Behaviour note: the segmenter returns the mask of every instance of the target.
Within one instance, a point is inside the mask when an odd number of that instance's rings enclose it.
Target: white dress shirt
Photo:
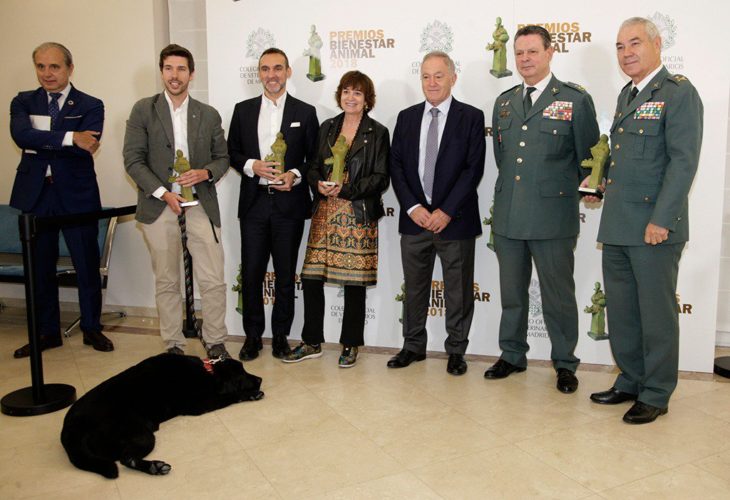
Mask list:
[[[425,163],[427,137],[429,127],[433,118],[430,110],[435,107],[439,110],[438,119],[438,143],[439,149],[449,110],[454,96],[450,96],[437,106],[431,105],[427,100],[425,103],[420,131],[419,144],[419,149],[418,172],[422,187],[424,186]],[[414,209],[421,206],[419,203],[407,209],[407,213],[410,215]],[[426,194],[427,202],[430,204],[433,200]]]
[[[523,81],[523,89],[522,96],[524,101],[527,91],[526,92],[527,87],[535,87],[536,90],[531,93],[531,98],[533,105],[535,104],[541,95],[548,85],[554,74],[549,73],[545,78],[533,85],[530,85]]]
[[[188,115],[189,96],[187,96],[181,105],[176,110],[170,96],[164,90],[163,94],[169,106],[173,128],[174,143],[173,154],[171,158],[171,165],[175,160],[177,150],[181,150],[185,158],[189,158],[187,130],[188,131],[187,115]],[[163,185],[152,193],[156,198],[160,199],[168,191]],[[172,192],[179,194],[181,191],[181,186],[176,183],[172,183]],[[174,171],[172,175],[177,175]]]
[[[275,141],[277,133],[281,131],[283,113],[288,93],[286,91],[276,100],[271,100],[264,94],[262,94],[261,104],[259,114],[258,125],[259,159],[263,159],[268,155],[272,153],[271,146]],[[243,168],[244,174],[250,177],[254,177],[253,165],[256,159],[248,159]],[[301,175],[298,169],[289,169],[295,176],[294,186],[301,181]],[[269,185],[269,180],[262,177],[258,179],[260,185]]]

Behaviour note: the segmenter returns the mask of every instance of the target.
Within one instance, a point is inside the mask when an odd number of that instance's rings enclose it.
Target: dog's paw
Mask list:
[[[148,473],[152,475],[165,475],[169,473],[172,469],[171,465],[161,461],[153,460],[149,462]]]
[[[261,400],[264,396],[265,395],[263,391],[259,391],[255,394],[251,395],[249,399],[250,401],[254,401]]]

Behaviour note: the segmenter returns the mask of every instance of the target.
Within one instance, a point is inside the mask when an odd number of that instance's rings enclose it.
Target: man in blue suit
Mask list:
[[[391,147],[391,171],[392,183],[400,204],[399,231],[401,235],[401,251],[406,293],[403,326],[404,348],[387,363],[390,368],[401,368],[424,359],[427,345],[426,322],[434,262],[437,254],[442,264],[445,289],[447,339],[444,344],[448,356],[447,373],[461,376],[468,369],[464,359],[474,307],[473,285],[475,238],[482,233],[478,205],[477,186],[483,174],[485,157],[484,116],[482,111],[458,101],[450,95],[457,78],[454,63],[446,53],[436,51],[426,54],[421,65],[421,82],[426,101],[401,111],[398,116]]]
[[[92,212],[102,209],[94,168],[93,154],[98,148],[104,117],[104,107],[102,101],[77,90],[68,82],[74,68],[70,51],[60,43],[46,42],[37,47],[32,54],[40,89],[18,93],[11,103],[11,136],[22,152],[9,204],[25,213],[46,216]],[[112,342],[101,333],[101,280],[99,272],[100,258],[97,240],[98,224],[95,222],[62,228],[78,278],[79,302],[84,343],[100,351],[114,350]],[[58,256],[59,230],[55,229],[38,233],[36,249],[36,297],[39,314],[38,328],[41,350],[62,346],[56,268]],[[29,345],[15,350],[14,357],[19,358],[30,356]]]

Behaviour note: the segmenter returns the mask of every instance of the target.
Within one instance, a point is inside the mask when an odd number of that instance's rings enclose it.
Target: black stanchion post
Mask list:
[[[714,373],[715,373],[726,378],[730,378],[730,356],[719,357],[715,358],[714,369]]]
[[[25,295],[26,301],[32,386],[17,390],[6,395],[0,401],[0,411],[5,414],[13,416],[27,416],[45,414],[62,409],[72,404],[76,399],[76,391],[73,386],[65,384],[45,384],[43,379],[42,358],[37,328],[37,315],[35,299],[35,268],[34,258],[35,254],[36,220],[35,216],[31,214],[21,214],[19,218],[19,229],[23,250],[23,258],[25,278]]]

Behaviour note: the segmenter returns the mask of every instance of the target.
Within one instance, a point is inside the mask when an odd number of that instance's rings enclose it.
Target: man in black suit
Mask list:
[[[391,174],[393,187],[400,203],[399,231],[401,235],[401,250],[406,292],[403,326],[404,348],[387,363],[390,368],[400,368],[424,359],[427,345],[426,321],[434,262],[437,254],[442,264],[445,289],[447,337],[444,350],[449,354],[447,373],[461,376],[468,369],[464,359],[474,308],[473,283],[475,239],[482,232],[478,205],[477,186],[483,174],[485,155],[484,116],[482,111],[458,101],[450,95],[457,78],[454,63],[445,52],[431,52],[424,57],[421,66],[421,82],[426,101],[401,111],[398,116],[391,148]]]
[[[262,348],[262,337],[265,327],[262,287],[270,255],[276,276],[275,297],[271,321],[273,355],[280,359],[290,352],[287,338],[293,321],[295,304],[295,278],[298,254],[305,220],[311,216],[311,198],[305,178],[307,169],[305,161],[314,158],[319,125],[315,108],[286,93],[286,83],[292,72],[286,54],[278,48],[269,48],[263,52],[259,60],[259,77],[263,86],[263,95],[238,103],[235,107],[228,135],[228,144],[231,166],[242,175],[238,211],[241,233],[241,245],[243,305],[243,325],[246,339],[238,357],[243,360],[255,359]],[[283,174],[276,169],[277,163],[263,160],[269,153],[279,131],[287,145]]]
[[[21,92],[12,100],[10,127],[12,138],[22,153],[11,195],[10,205],[24,212],[40,216],[47,216],[93,212],[101,209],[100,195],[95,173],[93,155],[98,148],[104,120],[104,106],[101,100],[79,91],[69,81],[74,68],[71,52],[60,43],[46,42],[37,47],[32,54],[37,77],[41,87],[32,91]],[[114,350],[112,342],[101,333],[102,327],[100,320],[102,301],[97,222],[66,226],[62,229],[78,279],[78,294],[84,343],[100,351]],[[56,270],[59,248],[59,229],[53,229],[38,233],[36,249],[36,296],[39,313],[39,333],[41,350],[62,346]],[[30,355],[29,345],[25,345],[13,352],[16,359]]]

